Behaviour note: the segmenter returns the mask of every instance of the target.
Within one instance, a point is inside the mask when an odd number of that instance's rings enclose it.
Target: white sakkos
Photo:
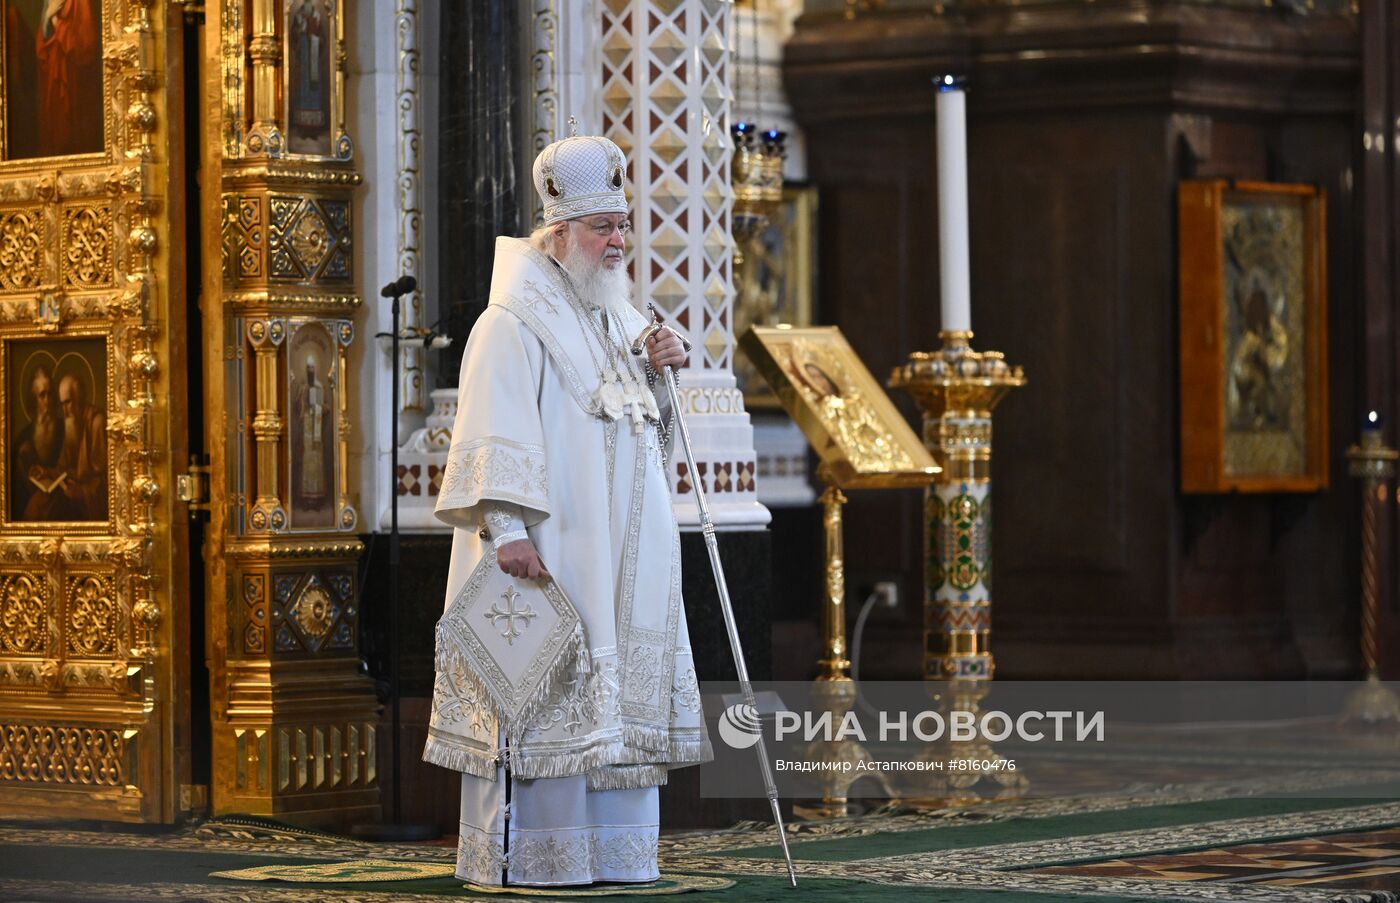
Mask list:
[[[680,591],[679,544],[664,467],[656,401],[633,370],[624,382],[615,373],[631,367],[622,337],[635,335],[648,325],[642,314],[628,308],[609,339],[616,356],[603,367],[595,335],[585,326],[598,312],[584,311],[561,267],[520,239],[500,238],[490,302],[467,343],[451,451],[436,510],[441,519],[456,526],[447,598],[453,600],[489,547],[483,503],[493,500],[519,505],[531,539],[550,572],[580,612],[592,670],[559,680],[524,725],[503,725],[479,692],[466,649],[442,649],[425,760],[481,777],[495,775],[499,729],[509,733],[512,771],[519,779],[587,774],[589,788],[631,788],[663,784],[667,766],[707,761],[711,754],[702,719]],[[622,384],[624,412],[611,404],[608,383]],[[645,395],[640,404],[627,397],[628,382]]]

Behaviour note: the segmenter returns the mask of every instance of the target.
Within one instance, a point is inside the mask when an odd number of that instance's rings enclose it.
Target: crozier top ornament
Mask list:
[[[600,213],[628,213],[625,190],[626,176],[626,160],[620,148],[610,140],[601,136],[579,136],[574,133],[577,121],[570,117],[571,136],[548,145],[536,158],[533,165],[533,177],[536,190],[543,204],[544,226],[560,221]]]

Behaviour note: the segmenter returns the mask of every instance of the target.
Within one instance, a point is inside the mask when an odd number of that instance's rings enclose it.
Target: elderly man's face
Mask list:
[[[603,266],[612,269],[622,265],[625,240],[630,224],[625,214],[596,214],[568,222],[570,240],[578,245],[585,259],[598,262]]]
[[[66,418],[74,418],[78,412],[78,406],[80,402],[80,393],[77,381],[71,376],[66,376],[60,381],[59,390],[59,400]]]
[[[48,413],[51,406],[53,397],[51,381],[47,374],[40,372],[33,381],[32,386],[33,395],[36,401],[38,415],[44,415]]]

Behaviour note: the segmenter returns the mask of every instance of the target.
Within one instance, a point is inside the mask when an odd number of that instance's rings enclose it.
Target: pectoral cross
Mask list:
[[[632,423],[632,430],[634,434],[640,434],[644,427],[648,410],[642,388],[635,378],[623,381],[624,405],[628,410]]]
[[[655,401],[650,395],[630,373],[620,373],[612,368],[603,372],[603,381],[597,394],[600,410],[609,420],[619,420],[625,416],[631,419],[633,433],[640,433],[648,417],[656,418]]]

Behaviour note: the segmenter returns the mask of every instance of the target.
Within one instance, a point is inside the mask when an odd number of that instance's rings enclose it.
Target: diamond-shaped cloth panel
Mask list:
[[[451,661],[461,655],[469,666],[463,678],[471,687],[436,686],[435,695],[443,693],[478,696],[482,690],[508,733],[528,722],[560,677],[575,670],[586,674],[590,666],[579,613],[550,576],[539,580],[512,577],[500,569],[495,551],[489,549],[436,625],[437,667],[440,673],[459,673]],[[458,700],[435,700],[435,711]]]

